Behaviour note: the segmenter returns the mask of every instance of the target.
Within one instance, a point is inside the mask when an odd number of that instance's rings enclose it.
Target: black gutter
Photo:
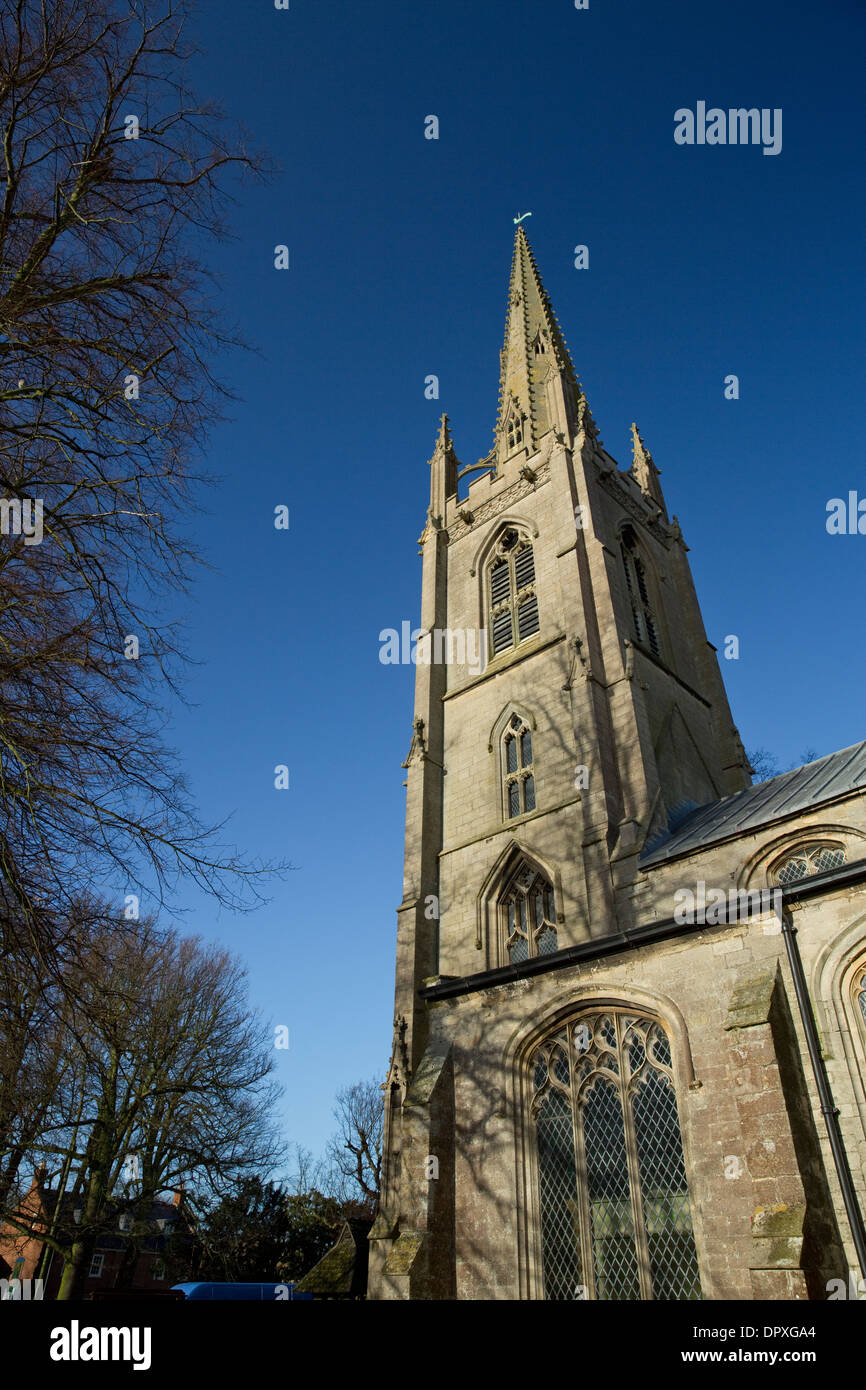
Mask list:
[[[747,915],[718,923],[678,923],[673,918],[628,929],[560,950],[555,953],[461,977],[442,977],[438,983],[419,989],[418,996],[429,1002],[458,997],[530,977],[568,968],[585,960],[599,959],[646,944],[650,944],[690,933],[713,931],[716,927],[729,925],[734,921],[749,919]],[[866,880],[866,859],[819,874],[781,890],[783,906],[855,884]]]
[[[599,958],[629,949],[634,946],[693,932],[695,928],[693,923],[679,924],[672,919],[660,924],[651,924],[610,934],[601,938],[562,949],[551,955],[535,957],[519,963],[488,970],[463,977],[442,977],[439,983],[418,990],[419,997],[431,1002],[473,993],[480,990],[518,980],[567,968],[583,960]]]
[[[824,892],[833,890],[863,881],[866,876],[866,858],[843,865],[836,869],[813,875],[792,884],[782,890],[784,903],[792,903],[812,897],[821,896]]]

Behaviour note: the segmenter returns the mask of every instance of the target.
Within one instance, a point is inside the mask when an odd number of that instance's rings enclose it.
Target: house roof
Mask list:
[[[310,1292],[322,1296],[360,1298],[366,1295],[368,1256],[369,1249],[367,1237],[373,1222],[362,1218],[351,1218],[345,1221],[335,1244],[297,1284],[297,1291]]]
[[[188,1220],[181,1207],[169,1201],[155,1200],[150,1206],[147,1216],[148,1221],[154,1224],[161,1219],[168,1224],[162,1232],[145,1235],[139,1243],[143,1250],[159,1250],[164,1247],[171,1233],[170,1227],[179,1222],[184,1229],[188,1228]],[[83,1199],[69,1192],[59,1193],[57,1189],[47,1188],[39,1183],[39,1193],[45,1217],[50,1219],[59,1203],[58,1225],[61,1229],[74,1230],[75,1223],[74,1211],[83,1204]],[[119,1216],[128,1209],[128,1204],[111,1200],[104,1210],[100,1224],[102,1229],[96,1241],[96,1248],[100,1250],[122,1250],[126,1247],[127,1237],[118,1227]]]
[[[688,854],[730,837],[734,837],[804,812],[859,790],[866,790],[866,740],[722,799],[692,810],[673,830],[654,837],[646,846],[639,860],[640,869],[649,868],[684,854]]]

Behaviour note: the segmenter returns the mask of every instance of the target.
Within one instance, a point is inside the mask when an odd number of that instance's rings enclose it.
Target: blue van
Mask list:
[[[209,1300],[232,1301],[275,1301],[300,1300],[311,1301],[313,1297],[312,1293],[296,1292],[294,1284],[264,1283],[195,1282],[183,1282],[173,1286],[172,1292],[177,1291],[187,1300],[194,1301]]]

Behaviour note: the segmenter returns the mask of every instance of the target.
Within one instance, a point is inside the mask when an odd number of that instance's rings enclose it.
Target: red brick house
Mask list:
[[[178,1191],[170,1201],[155,1200],[148,1213],[148,1233],[139,1239],[140,1249],[132,1280],[132,1289],[142,1292],[165,1292],[175,1280],[168,1277],[166,1254],[170,1242],[174,1250],[192,1240],[193,1226],[183,1204],[183,1193]],[[0,1278],[28,1280],[43,1279],[43,1299],[56,1299],[65,1262],[39,1235],[20,1233],[6,1221],[0,1227]],[[124,1202],[115,1200],[107,1207],[96,1243],[86,1283],[86,1295],[115,1288],[128,1244],[132,1219]],[[61,1194],[45,1185],[38,1173],[21,1205],[35,1228],[47,1231],[52,1227],[63,1242],[71,1244],[75,1227],[81,1220],[80,1199],[69,1193]]]

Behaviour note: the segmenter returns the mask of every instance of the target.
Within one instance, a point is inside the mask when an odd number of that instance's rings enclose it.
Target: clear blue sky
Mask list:
[[[170,731],[206,820],[231,816],[230,836],[243,851],[296,865],[260,912],[238,919],[187,893],[184,927],[225,942],[248,960],[254,1002],[290,1030],[291,1050],[278,1054],[287,1137],[318,1151],[328,1136],[335,1089],[386,1068],[391,1038],[396,907],[401,893],[404,759],[411,735],[411,668],[380,665],[378,631],[419,617],[420,567],[416,545],[428,500],[428,466],[439,414],[448,411],[460,460],[473,463],[491,446],[515,214],[531,209],[528,234],[607,448],[627,467],[633,418],[661,468],[669,509],[680,516],[711,641],[738,634],[741,659],[722,665],[745,746],[766,745],[785,766],[809,746],[822,754],[864,737],[862,621],[866,536],[827,536],[826,500],[866,486],[863,458],[863,5],[845,0],[824,7],[795,0],[696,5],[693,0],[592,0],[586,12],[566,0],[441,0],[434,4],[293,0],[285,13],[268,0],[206,0],[192,28],[204,52],[191,66],[195,84],[272,152],[281,169],[267,186],[248,189],[234,215],[235,242],[213,251],[227,313],[259,351],[224,364],[239,399],[212,438],[211,468],[222,477],[195,529],[215,573],[200,578],[189,611],[192,710],[176,709]],[[783,151],[773,158],[755,147],[676,146],[673,111],[697,104],[783,109]],[[275,764],[289,764],[290,791],[273,790]],[[275,244],[289,244],[291,270],[273,269]],[[274,506],[290,507],[290,531],[273,530]],[[740,400],[723,399],[725,374],[740,376]],[[575,244],[590,246],[590,270],[573,268]],[[424,140],[426,115],[440,117],[440,140]],[[440,400],[424,399],[424,377],[436,373]]]

